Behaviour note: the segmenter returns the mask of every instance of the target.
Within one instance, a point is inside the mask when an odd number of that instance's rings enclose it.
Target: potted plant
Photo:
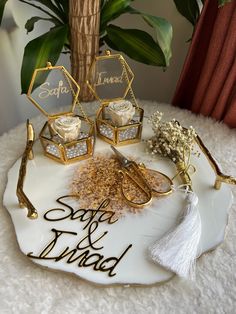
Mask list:
[[[25,24],[27,32],[33,31],[35,23],[46,20],[51,22],[52,26],[49,31],[31,41],[26,45],[22,62],[21,77],[21,81],[22,93],[26,93],[34,70],[36,68],[45,66],[46,62],[49,61],[55,64],[62,52],[67,53],[71,53],[71,72],[73,77],[78,81],[81,86],[81,99],[85,101],[91,99],[91,95],[85,83],[86,78],[91,62],[95,55],[99,54],[100,48],[105,44],[115,50],[121,51],[136,61],[155,66],[168,67],[171,56],[172,26],[166,19],[141,12],[135,9],[131,5],[135,0],[83,0],[79,1],[71,0],[18,0],[21,2],[38,9],[44,15],[31,17]],[[111,22],[123,14],[134,14],[142,18],[155,32],[155,37],[142,30],[134,29],[126,29],[113,25]],[[185,17],[195,26],[200,13],[199,5],[197,0],[174,0],[176,6],[179,12]],[[0,0],[0,24],[1,22],[5,5],[9,0]],[[229,1],[227,0],[218,0],[220,6]]]

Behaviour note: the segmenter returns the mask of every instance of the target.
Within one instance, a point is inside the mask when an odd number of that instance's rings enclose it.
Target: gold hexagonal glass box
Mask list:
[[[61,163],[66,164],[91,157],[93,153],[95,127],[94,122],[88,118],[78,100],[80,88],[78,84],[63,66],[53,66],[49,62],[45,68],[39,68],[34,71],[27,95],[30,101],[48,118],[42,129],[39,136],[45,155],[50,158]]]
[[[104,55],[95,58],[91,66],[87,82],[90,89],[100,103],[100,106],[96,115],[96,124],[98,137],[111,144],[119,146],[139,142],[141,138],[143,117],[143,110],[138,104],[131,86],[134,78],[134,74],[121,54],[111,54],[109,50],[107,50]]]

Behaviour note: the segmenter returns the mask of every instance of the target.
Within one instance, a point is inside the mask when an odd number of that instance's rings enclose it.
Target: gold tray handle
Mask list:
[[[221,187],[222,182],[224,183],[236,185],[236,178],[235,178],[232,176],[226,175],[222,173],[215,159],[214,159],[209,151],[204,144],[200,137],[197,134],[196,141],[197,143],[208,160],[211,166],[215,173],[216,177],[215,183],[214,186],[215,189],[219,190]]]
[[[27,163],[30,158],[31,161],[34,157],[32,148],[34,143],[35,137],[35,133],[33,127],[33,126],[27,119],[27,139],[26,146],[24,152],[22,156],[18,179],[16,194],[18,198],[20,208],[25,208],[25,206],[28,210],[28,212],[27,217],[31,219],[35,219],[39,216],[38,215],[37,211],[26,195],[23,190],[24,182],[26,174]]]

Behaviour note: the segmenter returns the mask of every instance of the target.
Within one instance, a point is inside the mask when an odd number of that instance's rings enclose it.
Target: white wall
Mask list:
[[[21,3],[17,0],[9,0],[7,7],[8,10],[4,17],[4,23],[0,30],[0,134],[8,130],[16,125],[39,113],[29,102],[24,95],[20,95],[20,71],[22,58],[25,44],[31,39],[37,36],[46,30],[51,24],[37,25],[35,31],[27,36],[24,27],[25,21],[33,15],[38,15],[37,11]],[[135,74],[134,91],[138,98],[155,100],[163,102],[170,102],[174,92],[175,88],[188,47],[187,41],[191,36],[191,26],[177,11],[172,0],[159,1],[153,0],[139,0],[135,2],[135,7],[148,13],[164,17],[172,23],[174,31],[174,38],[172,47],[173,51],[173,55],[170,66],[164,74],[161,68],[144,65],[128,59],[128,61]],[[147,30],[149,29],[139,16],[126,15],[118,19],[116,23],[122,27],[133,28],[137,28],[141,27]],[[69,70],[69,60],[68,56],[61,56],[59,63],[65,65]],[[13,17],[18,27],[14,27],[14,23],[11,22]]]

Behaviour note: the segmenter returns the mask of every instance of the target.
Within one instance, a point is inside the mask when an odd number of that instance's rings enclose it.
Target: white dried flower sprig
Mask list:
[[[152,128],[155,134],[148,142],[148,146],[153,154],[159,154],[162,156],[168,157],[176,164],[177,173],[172,179],[178,176],[182,179],[183,184],[186,188],[187,193],[185,193],[186,203],[180,214],[178,221],[180,222],[175,228],[164,234],[162,238],[156,241],[149,249],[149,253],[151,258],[155,263],[160,264],[170,270],[182,277],[186,277],[191,276],[195,263],[197,257],[202,228],[200,215],[197,207],[198,199],[197,195],[193,192],[192,183],[189,172],[190,168],[195,172],[196,170],[194,166],[190,164],[190,155],[192,151],[194,154],[194,141],[196,136],[196,132],[192,127],[185,129],[174,119],[169,122],[161,122],[163,114],[158,111],[151,116],[150,121],[152,124]]]
[[[196,136],[196,133],[192,126],[187,129],[184,128],[174,119],[168,122],[161,121],[162,119],[163,113],[157,111],[150,117],[149,121],[152,125],[152,128],[155,134],[148,142],[148,146],[152,153],[153,154],[158,154],[165,157],[169,157],[174,163],[181,162],[186,162],[189,157],[191,151],[193,151],[194,140]]]

